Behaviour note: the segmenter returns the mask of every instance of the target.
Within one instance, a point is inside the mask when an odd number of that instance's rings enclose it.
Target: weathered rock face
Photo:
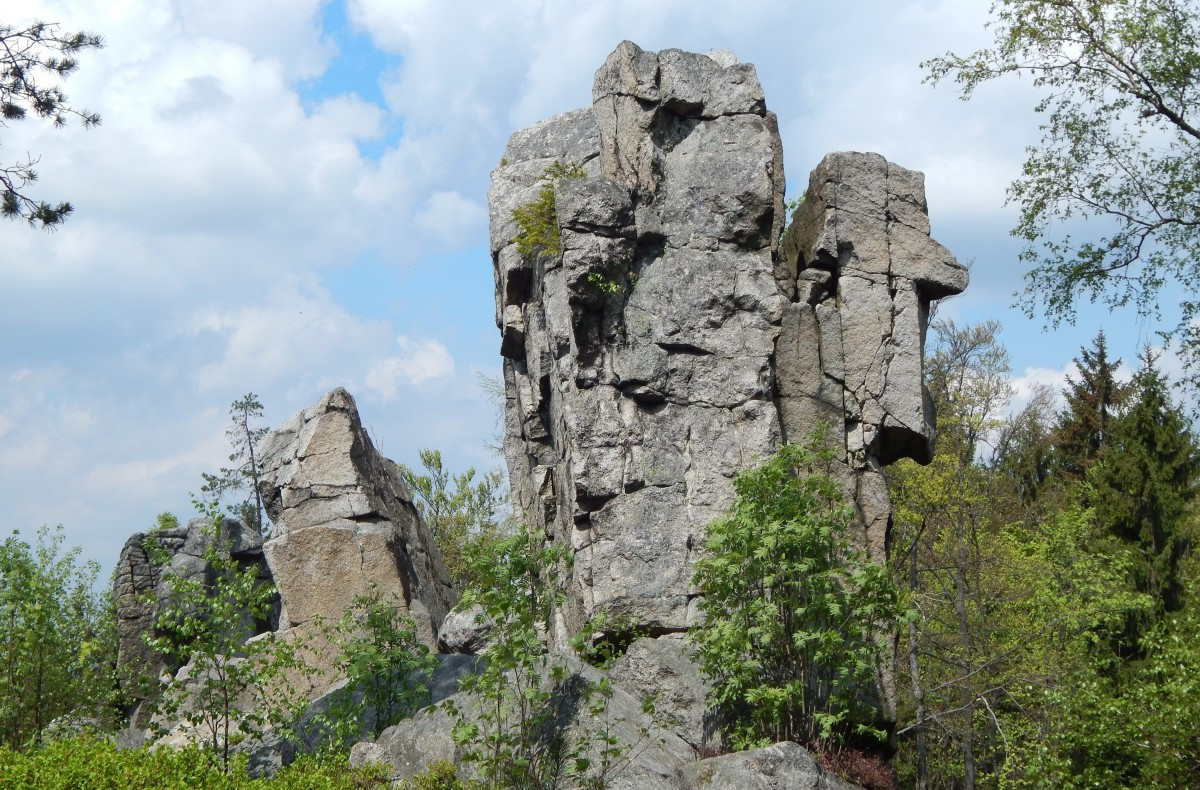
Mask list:
[[[770,746],[702,760],[686,767],[679,787],[683,790],[776,790],[781,787],[796,790],[861,790],[857,786],[826,773],[800,745],[793,742],[781,742]]]
[[[785,440],[800,440],[822,421],[844,431],[844,485],[857,509],[865,546],[873,560],[884,561],[891,506],[880,466],[908,456],[926,464],[933,456],[934,414],[923,380],[923,349],[930,301],[964,291],[968,273],[943,246],[931,239],[922,174],[895,166],[876,154],[836,153],[827,155],[811,174],[805,199],[781,242],[778,258],[787,272],[795,275],[796,293],[785,311],[775,357],[779,412]]]
[[[506,385],[506,453],[516,509],[551,540],[569,542],[575,553],[572,588],[558,638],[601,609],[631,617],[654,632],[686,630],[698,615],[690,580],[707,525],[733,501],[732,476],[827,421],[844,449],[839,476],[858,514],[863,543],[876,560],[884,557],[891,508],[880,467],[903,456],[929,459],[934,420],[922,384],[922,347],[929,301],[963,290],[967,273],[929,234],[922,176],[871,154],[832,154],[814,171],[806,200],[781,243],[784,178],[780,137],[752,67],[725,54],[706,56],[671,50],[651,54],[625,41],[596,73],[592,107],[567,113],[512,135],[489,193],[497,307]],[[581,167],[585,177],[556,181],[556,220],[562,252],[530,258],[517,253],[513,210],[534,201],[554,161]]]
[[[117,666],[119,687],[126,696],[138,703],[164,670],[174,671],[179,666],[168,666],[165,660],[147,647],[142,638],[142,633],[152,633],[155,620],[161,607],[166,604],[170,589],[163,576],[200,580],[207,584],[214,582],[214,569],[206,558],[215,544],[222,552],[227,551],[239,568],[258,567],[261,580],[270,583],[270,573],[263,556],[263,543],[257,531],[237,520],[226,518],[221,521],[217,534],[213,534],[206,519],[194,519],[186,526],[149,533],[136,533],[127,540],[121,552],[113,578],[113,593],[117,618],[118,648]],[[273,616],[268,621],[248,625],[248,636],[274,628],[276,624]]]
[[[706,56],[680,52],[646,53],[625,42],[596,74],[594,109],[568,113],[513,136],[491,189],[492,245],[497,275],[498,317],[503,328],[507,398],[506,452],[516,507],[554,540],[569,541],[576,553],[574,594],[566,614],[568,631],[598,608],[632,616],[647,626],[664,631],[685,629],[697,616],[690,588],[691,563],[708,523],[730,503],[732,474],[770,453],[780,442],[780,426],[773,400],[772,354],[786,300],[774,282],[772,254],[781,216],[783,177],[779,138],[751,66],[722,66]],[[555,159],[583,166],[589,177],[558,182],[556,205],[563,250],[561,257],[526,260],[515,251],[512,210],[533,198],[546,167]]]
[[[376,451],[361,423],[353,398],[341,387],[325,395],[317,404],[293,416],[261,443],[261,494],[276,531],[263,548],[282,601],[281,628],[300,626],[319,616],[332,623],[351,607],[355,597],[378,589],[384,596],[398,596],[416,623],[423,642],[436,650],[437,629],[453,603],[455,597],[445,567],[429,533],[420,520],[407,489],[394,465]]]

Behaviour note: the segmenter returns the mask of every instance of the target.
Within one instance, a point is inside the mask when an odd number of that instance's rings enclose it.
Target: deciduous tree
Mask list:
[[[421,474],[401,464],[399,469],[414,498],[415,503],[438,546],[452,581],[460,591],[482,580],[474,576],[467,558],[473,543],[493,543],[503,536],[504,531],[499,515],[502,502],[501,484],[502,476],[498,471],[488,472],[477,480],[473,467],[460,474],[452,474],[444,467],[440,451],[422,448],[419,455],[425,474]]]
[[[1014,234],[1028,242],[1022,258],[1035,266],[1025,277],[1029,314],[1041,307],[1052,322],[1072,319],[1081,298],[1113,305],[1132,304],[1145,315],[1156,316],[1164,285],[1177,284],[1180,319],[1169,332],[1184,341],[1194,378],[1200,377],[1200,330],[1193,319],[1200,317],[1200,302],[1190,296],[1200,290],[1200,131],[1194,109],[1200,105],[1200,5],[1194,0],[998,0],[991,5],[994,46],[964,55],[950,53],[924,63],[931,81],[954,79],[966,100],[984,83],[1011,75],[1028,75],[1043,94],[1035,109],[1043,115],[1041,142],[1029,147],[1021,176],[1010,185],[1009,196],[1022,210]]]
[[[882,567],[866,561],[849,543],[850,514],[837,485],[825,470],[831,457],[820,434],[803,445],[786,445],[761,465],[738,474],[733,482],[737,499],[726,515],[709,526],[705,556],[696,563],[695,582],[705,620],[691,631],[701,669],[713,682],[710,703],[726,716],[728,735],[735,748],[749,748],[783,740],[837,743],[849,737],[880,733],[873,728],[877,718],[863,692],[875,686],[880,656],[878,637],[894,629],[901,615],[898,595]]]
[[[114,681],[111,670],[115,644],[111,608],[94,590],[98,565],[80,562],[78,548],[62,551],[62,527],[39,530],[36,546],[31,546],[14,533],[0,544],[0,744],[16,748],[39,742],[47,726],[57,717],[70,714],[93,719],[112,712]]]

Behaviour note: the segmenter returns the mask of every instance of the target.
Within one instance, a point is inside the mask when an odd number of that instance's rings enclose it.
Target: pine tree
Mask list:
[[[1082,480],[1088,470],[1101,456],[1108,441],[1111,420],[1128,398],[1130,385],[1117,380],[1116,374],[1122,360],[1109,360],[1104,332],[1100,331],[1093,342],[1092,349],[1081,348],[1079,357],[1073,359],[1080,374],[1078,381],[1067,375],[1065,397],[1068,409],[1061,413],[1053,437],[1055,464],[1059,476],[1068,480]]]
[[[104,45],[101,36],[85,32],[65,32],[56,24],[35,22],[22,26],[0,23],[0,128],[31,115],[48,120],[56,127],[64,126],[72,115],[87,129],[101,123],[99,114],[73,108],[62,89],[62,82],[79,66],[75,56],[88,49],[98,49]],[[39,159],[27,155],[25,159],[12,164],[0,163],[0,216],[24,219],[32,226],[53,229],[62,223],[74,208],[69,202],[49,203],[29,197],[25,191],[38,177],[34,168]]]
[[[1169,396],[1166,379],[1156,366],[1154,355],[1147,351],[1140,356],[1142,364],[1132,383],[1131,404],[1126,412],[1110,421],[1107,439],[1109,448],[1090,476],[1095,510],[1102,525],[1129,546],[1134,559],[1133,588],[1152,597],[1153,608],[1149,615],[1127,625],[1124,646],[1135,649],[1139,637],[1163,612],[1178,610],[1182,592],[1179,565],[1188,547],[1190,527],[1190,503],[1195,496],[1200,468],[1200,448],[1187,420]]]
[[[221,468],[219,474],[201,473],[205,483],[200,490],[215,504],[228,492],[249,491],[246,499],[239,503],[228,507],[230,513],[241,519],[246,525],[255,527],[263,537],[268,537],[270,526],[264,515],[264,507],[259,489],[260,461],[258,454],[258,445],[268,432],[268,428],[256,425],[263,415],[263,405],[252,391],[231,404],[229,409],[230,425],[226,433],[234,452],[229,455],[229,461],[235,464],[230,468]]]

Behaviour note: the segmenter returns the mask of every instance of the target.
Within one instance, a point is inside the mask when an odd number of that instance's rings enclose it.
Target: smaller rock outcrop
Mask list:
[[[149,648],[142,637],[144,633],[153,633],[158,614],[170,595],[169,578],[198,579],[209,585],[214,579],[214,570],[208,559],[215,542],[218,551],[229,554],[239,568],[258,567],[261,580],[270,583],[270,572],[264,559],[262,541],[256,530],[230,518],[223,518],[215,535],[206,519],[198,518],[190,521],[187,526],[131,535],[122,549],[113,578],[113,594],[116,612],[118,643],[117,670],[118,682],[123,695],[133,700],[132,716],[137,726],[144,726],[147,719],[140,709],[158,677],[165,671],[173,672],[179,668]],[[276,627],[275,617],[248,626],[247,637]]]
[[[266,436],[261,445],[260,493],[275,530],[263,548],[282,602],[280,629],[308,624],[318,617],[332,623],[351,607],[355,597],[376,591],[401,601],[416,624],[421,640],[436,650],[438,628],[456,599],[445,566],[428,530],[422,523],[396,465],[378,454],[362,425],[352,396],[340,387],[327,394],[313,406],[297,414]]]

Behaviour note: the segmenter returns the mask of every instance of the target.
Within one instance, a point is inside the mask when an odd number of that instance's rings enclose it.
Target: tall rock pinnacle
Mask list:
[[[922,176],[872,154],[832,153],[813,171],[806,199],[783,236],[783,159],[776,119],[767,109],[754,69],[724,53],[646,52],[624,41],[596,73],[592,107],[557,116],[512,135],[490,189],[491,241],[507,400],[505,449],[516,507],[526,523],[574,549],[573,581],[558,637],[568,635],[599,610],[630,617],[653,632],[685,631],[699,614],[690,578],[709,523],[731,505],[733,476],[826,422],[843,450],[836,474],[855,509],[862,543],[874,559],[884,560],[891,510],[881,466],[904,456],[927,462],[932,452],[933,414],[922,381],[922,350],[930,301],[963,291],[967,272],[930,236]],[[514,211],[534,202],[548,184],[547,169],[570,173],[553,179],[557,250],[522,255]]]

